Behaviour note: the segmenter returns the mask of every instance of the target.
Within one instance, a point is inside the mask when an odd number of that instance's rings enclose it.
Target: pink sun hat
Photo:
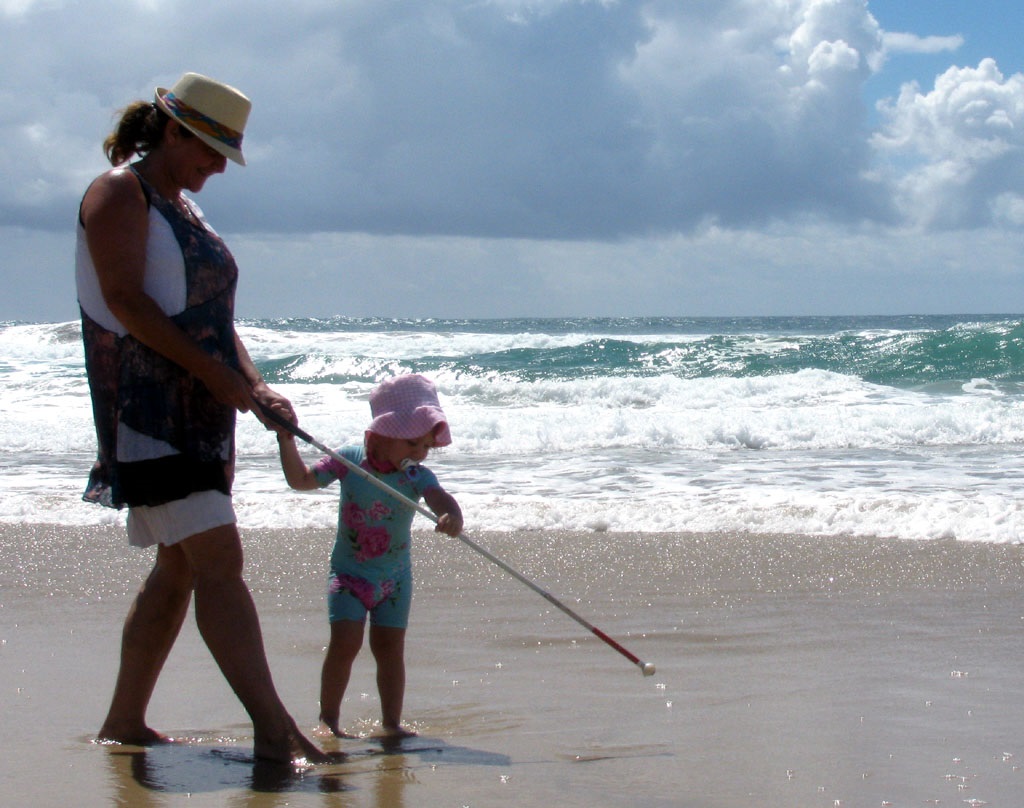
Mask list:
[[[446,417],[440,405],[434,384],[424,376],[417,374],[407,374],[394,377],[384,381],[370,394],[370,406],[373,419],[367,430],[385,437],[408,439],[418,438],[434,430],[440,424],[440,428],[435,430],[435,446],[448,446],[452,441]]]

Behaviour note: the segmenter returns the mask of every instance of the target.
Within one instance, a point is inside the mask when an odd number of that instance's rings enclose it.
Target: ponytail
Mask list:
[[[160,144],[169,117],[152,102],[135,101],[122,110],[120,119],[114,130],[103,142],[104,152],[112,165],[116,166],[125,162],[135,155],[145,155]]]

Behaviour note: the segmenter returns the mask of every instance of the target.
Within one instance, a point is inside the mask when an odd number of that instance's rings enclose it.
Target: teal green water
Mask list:
[[[1024,320],[1017,316],[978,318],[946,316],[900,317],[758,318],[685,318],[446,320],[309,319],[253,322],[254,326],[306,334],[312,352],[277,358],[262,369],[276,380],[290,380],[311,355],[316,356],[315,334],[401,332],[522,336],[522,347],[505,344],[497,350],[447,352],[441,349],[416,357],[416,370],[427,373],[446,371],[482,378],[493,376],[526,382],[540,380],[575,380],[600,377],[645,377],[669,375],[685,379],[774,376],[812,369],[853,376],[875,384],[908,388],[947,383],[960,384],[981,378],[1013,386],[1024,382]],[[305,380],[334,383],[352,380],[352,375],[329,374]],[[528,338],[538,335],[555,338],[548,344],[538,344]],[[396,369],[412,370],[398,360]]]

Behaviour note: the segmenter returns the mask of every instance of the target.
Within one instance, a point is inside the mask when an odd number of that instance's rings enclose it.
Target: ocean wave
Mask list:
[[[684,319],[449,321],[333,320],[250,321],[239,325],[243,340],[266,378],[294,402],[303,428],[330,446],[360,440],[369,419],[368,394],[382,376],[414,370],[435,378],[455,442],[430,458],[482,529],[678,530],[817,533],[1017,541],[1021,536],[1019,450],[1024,441],[1024,322],[1019,318],[921,318]],[[96,448],[78,324],[0,324],[0,439],[1,521],[117,521],[119,515],[82,505],[79,496]],[[279,473],[275,439],[251,416],[239,417],[238,503],[244,522],[255,526],[330,525],[335,517],[336,499],[288,492]]]

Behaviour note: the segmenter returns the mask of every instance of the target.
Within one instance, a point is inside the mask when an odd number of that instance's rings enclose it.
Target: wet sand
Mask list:
[[[387,808],[502,805],[739,807],[1021,806],[1024,789],[1024,551],[1018,546],[789,537],[536,533],[473,535],[480,542],[658,669],[647,679],[631,663],[521,584],[457,541],[419,533],[414,559],[417,585],[408,640],[407,724],[421,735],[393,750],[370,738],[325,741],[326,748],[350,753],[344,764],[291,770],[252,762],[250,725],[198,637],[193,621],[187,623],[157,688],[149,715],[152,725],[186,742],[152,749],[91,745],[113,686],[121,622],[151,557],[128,547],[119,529],[62,529],[28,526],[0,526],[0,710],[5,724],[0,743],[0,798],[5,805],[145,806],[333,806]],[[326,635],[322,588],[330,531],[244,531],[247,567],[278,689],[301,727],[314,729],[319,670]],[[371,737],[379,716],[369,652],[357,661],[342,721],[352,733]]]

